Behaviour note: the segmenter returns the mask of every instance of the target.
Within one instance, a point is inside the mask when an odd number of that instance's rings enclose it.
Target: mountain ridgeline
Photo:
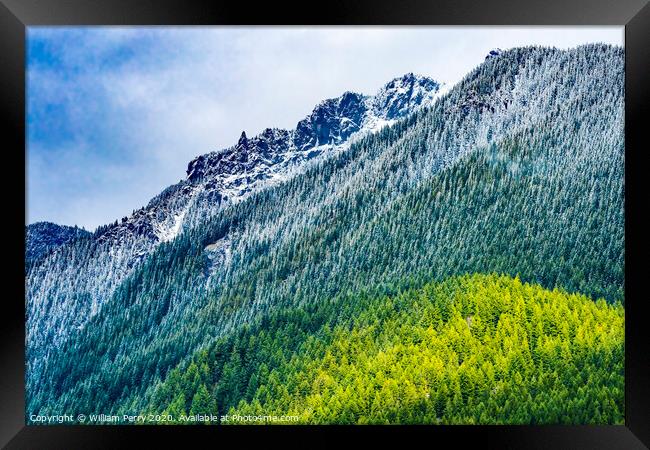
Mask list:
[[[27,226],[25,230],[25,252],[26,266],[46,255],[55,249],[73,240],[91,235],[88,231],[77,227],[62,226],[49,222],[37,222]]]
[[[350,93],[324,102],[292,131],[269,129],[250,139],[244,133],[235,147],[198,157],[189,164],[187,179],[171,187],[129,218],[59,247],[28,269],[27,280],[27,413],[96,413],[131,414],[146,411],[252,412],[271,406],[279,413],[310,407],[299,414],[304,422],[391,422],[480,423],[585,422],[577,413],[580,381],[589,378],[601,389],[587,400],[604,423],[618,423],[623,408],[620,381],[595,372],[596,360],[617,365],[623,354],[618,332],[624,299],[624,53],[620,47],[588,45],[568,50],[534,47],[495,51],[443,96],[436,81],[410,74],[389,83],[374,97]],[[351,382],[338,363],[320,367],[317,360],[330,344],[352,346],[361,338],[372,353],[387,335],[358,328],[350,314],[361,313],[353,305],[369,299],[380,299],[468,273],[497,273],[558,292],[552,302],[526,296],[525,314],[513,317],[495,313],[472,345],[501,342],[483,355],[495,365],[509,340],[495,335],[500,320],[525,354],[496,377],[479,364],[449,374],[450,392],[433,395],[427,372],[402,370],[417,396],[429,393],[426,406],[416,402],[401,412],[388,404],[385,417],[371,414],[372,405],[358,406],[334,387],[327,392],[332,404],[319,404],[318,390],[276,396],[259,392],[283,379],[298,387],[306,379],[331,387]],[[571,360],[555,372],[543,364],[559,364],[560,343],[579,327],[578,319],[565,334],[555,332],[556,323],[538,333],[528,323],[545,307],[561,310],[563,301],[571,302],[570,314],[589,310],[589,321],[612,320],[590,336],[594,353],[567,347]],[[548,376],[529,384],[518,382],[506,388],[504,399],[550,389],[546,402],[574,402],[566,409],[535,410],[536,397],[509,413],[499,410],[484,397],[498,382],[507,384],[532,374],[535,366]],[[252,340],[266,325],[273,334],[273,359],[255,361],[245,356]],[[431,324],[442,344],[454,336],[457,318],[444,316]],[[197,367],[210,373],[187,384],[177,380],[202,355],[217,358]],[[430,360],[453,361],[453,354],[417,346]],[[573,293],[601,301],[602,314],[591,310],[584,297],[576,304]],[[422,338],[429,325],[423,322],[403,336]],[[402,311],[388,309],[384,321],[401,320]],[[213,351],[216,342],[234,342],[225,352]],[[328,327],[339,326],[353,334],[331,334]],[[449,301],[461,301],[452,288],[446,290]],[[357,389],[369,389],[361,372]],[[392,400],[381,394],[378,405]]]
[[[310,164],[343,150],[353,141],[432,103],[439,93],[440,84],[429,78],[409,73],[388,83],[373,97],[347,92],[338,98],[325,100],[315,107],[310,115],[298,123],[295,130],[267,129],[250,139],[243,133],[237,144],[229,148],[199,156],[190,162],[187,169],[187,178],[169,187],[142,208],[114,223],[99,227],[89,239],[78,240],[72,245],[62,248],[29,273],[27,300],[29,312],[28,341],[35,348],[45,349],[44,343],[59,345],[65,342],[71,331],[83,327],[101,308],[121,282],[161,243],[172,241],[182,230],[197,226],[229,205],[239,202],[254,192],[282,182],[301,172]]]

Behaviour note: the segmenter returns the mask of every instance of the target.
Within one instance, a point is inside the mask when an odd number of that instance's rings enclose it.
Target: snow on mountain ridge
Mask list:
[[[73,329],[79,330],[98,312],[117,286],[161,243],[171,241],[186,228],[191,228],[217,213],[226,206],[242,200],[256,190],[267,188],[291,178],[319,159],[345,150],[356,139],[389,125],[419,108],[430,105],[437,98],[440,84],[427,77],[408,74],[387,82],[374,97],[346,91],[339,97],[322,101],[292,130],[269,128],[250,138],[243,132],[236,144],[228,148],[196,157],[188,165],[186,178],[165,189],[145,206],[118,221],[98,228],[85,245],[92,247],[93,264],[86,260],[87,249],[66,245],[58,248],[31,273],[27,297],[31,320],[28,335],[36,347],[44,337],[38,330],[46,328],[52,332],[50,344],[55,347],[62,344]],[[43,321],[50,321],[53,313],[57,322],[44,327],[38,325]],[[49,295],[53,292],[60,293],[55,299]]]
[[[433,103],[439,91],[441,84],[428,77],[411,73],[407,73],[401,77],[393,79],[382,88],[373,98],[372,105],[375,115],[387,119],[394,119],[402,116],[413,108]]]
[[[188,227],[193,227],[233,202],[245,197],[252,189],[263,188],[291,177],[322,156],[342,151],[362,133],[378,129],[395,120],[372,111],[370,97],[350,95],[345,103],[337,99],[322,103],[323,115],[336,126],[325,133],[320,123],[304,127],[309,136],[326,137],[325,142],[332,142],[363,122],[363,127],[339,144],[328,143],[308,148],[289,147],[291,130],[268,129],[249,139],[244,133],[233,147],[196,158],[189,165],[187,178],[169,187],[121,223],[102,228],[93,237],[62,246],[29,269],[26,280],[28,317],[26,334],[29,381],[31,387],[48,386],[47,377],[59,347],[67,348],[70,337],[90,323],[90,318],[105,311],[113,291],[120,286],[131,288],[124,281],[136,264],[152,252],[161,240],[171,240]],[[377,180],[391,183],[386,192],[401,192],[396,178],[383,169],[396,161],[397,171],[408,171],[405,180],[413,186],[477,148],[516,134],[567,110],[561,106],[568,102],[575,108],[590,103],[585,95],[603,86],[618,99],[616,87],[600,81],[607,77],[583,76],[587,71],[576,70],[593,60],[610,64],[613,55],[598,46],[569,52],[552,49],[515,49],[489,59],[462,80],[442,99],[440,87],[434,96],[435,110],[416,121],[405,129],[399,143],[418,137],[406,146],[392,145],[385,151],[369,146],[368,153],[355,164],[346,165],[336,172],[326,189],[320,189],[313,202],[303,202],[299,197],[287,205],[286,212],[271,222],[253,220],[246,227],[223,230],[195,243],[204,246],[208,273],[219,268],[227,270],[230,258],[237,260],[242,243],[264,241],[282,233],[284,242],[292,242],[293,232],[306,224],[317,225],[316,209],[324,211],[321,200],[331,203],[348,193],[367,192]],[[407,79],[388,88],[384,112],[415,104],[406,100],[419,98],[420,84]],[[156,293],[151,296],[137,296],[137,300],[154,308],[161,300]],[[173,304],[192,302],[190,295],[182,293],[172,299]],[[573,72],[581,75],[577,87],[566,74]],[[405,153],[414,148],[420,156],[413,160]],[[622,84],[622,70],[605,72],[619,76]],[[386,208],[393,204],[389,201],[379,204],[379,208]],[[174,254],[161,247],[163,257]],[[293,158],[304,158],[303,163],[291,163]],[[363,109],[364,113],[357,121],[355,114]],[[162,298],[167,286],[159,285]],[[555,76],[558,72],[563,75],[559,84]],[[571,120],[559,124],[573,125]],[[181,238],[195,239],[188,234]],[[205,288],[197,283],[196,290]],[[615,55],[622,57],[622,50]]]
[[[346,91],[340,97],[323,100],[317,105],[308,116],[297,123],[295,130],[273,129],[268,128],[249,140],[244,133],[236,145],[225,149],[208,153],[197,157],[188,164],[187,178],[193,180],[222,173],[232,174],[231,167],[224,167],[223,161],[231,162],[237,159],[235,155],[250,155],[251,150],[270,151],[275,158],[272,163],[309,159],[323,152],[323,146],[332,146],[341,145],[360,132],[373,131],[390,124],[422,107],[431,105],[437,97],[442,84],[428,77],[409,73],[388,82],[373,96]]]
[[[268,128],[249,139],[244,131],[236,144],[230,147],[198,156],[189,162],[185,179],[164,191],[147,205],[117,223],[104,227],[99,234],[100,241],[123,241],[126,235],[143,238],[153,246],[160,242],[172,240],[183,228],[183,222],[193,203],[199,202],[213,212],[234,201],[239,201],[252,192],[278,183],[299,172],[306,162],[343,150],[353,141],[369,133],[375,132],[422,107],[431,105],[440,96],[442,84],[429,77],[412,73],[407,73],[388,82],[374,95],[365,95],[348,91],[336,98],[326,99],[317,104],[309,115],[297,123],[295,130]]]
[[[48,222],[36,222],[25,227],[25,257],[27,262],[34,261],[60,246],[74,239],[81,237],[90,236],[89,232],[81,228],[59,225]]]

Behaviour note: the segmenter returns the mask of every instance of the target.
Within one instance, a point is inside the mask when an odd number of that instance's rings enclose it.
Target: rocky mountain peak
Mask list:
[[[440,84],[431,78],[410,72],[385,84],[374,97],[350,91],[344,92],[341,96],[320,101],[308,116],[298,122],[294,130],[285,130],[274,128],[268,128],[250,139],[243,130],[237,143],[233,147],[199,156],[190,162],[187,169],[188,182],[195,183],[209,178],[214,181],[213,186],[226,187],[218,180],[224,178],[235,180],[242,189],[246,183],[238,179],[244,174],[255,173],[256,181],[266,179],[271,172],[276,175],[295,163],[320,155],[327,146],[339,146],[349,141],[353,135],[363,131],[373,131],[411,113],[418,108],[432,103],[439,92]]]
[[[416,108],[431,103],[440,89],[440,83],[429,77],[415,74],[411,72],[394,79],[385,84],[374,97],[372,104],[373,111],[379,117],[387,119],[394,119],[402,117],[412,111]]]
[[[282,181],[299,166],[303,163],[330,152],[348,142],[357,134],[375,131],[413,112],[418,108],[432,103],[438,94],[440,84],[431,78],[410,73],[389,81],[374,97],[346,90],[340,97],[323,100],[292,130],[269,128],[250,138],[242,131],[236,144],[228,148],[199,156],[190,161],[187,168],[187,178],[152,201],[147,207],[137,211],[120,223],[113,224],[101,233],[100,241],[124,241],[134,237],[145,239],[153,245],[157,242],[169,240],[179,232],[186,213],[192,203],[191,199],[197,196],[198,201],[209,201],[217,210],[223,202],[236,201],[254,190]]]
[[[244,130],[242,132],[238,141],[238,142],[237,146],[246,148],[248,145],[248,139]]]

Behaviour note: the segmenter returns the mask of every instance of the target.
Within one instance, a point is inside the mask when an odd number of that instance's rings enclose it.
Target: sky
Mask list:
[[[323,99],[337,97],[347,90],[372,95],[388,81],[409,72],[426,75],[452,86],[482,61],[490,50],[537,44],[566,48],[596,41],[623,46],[623,27],[229,27],[29,27],[27,33],[27,188],[27,223],[42,221],[82,226],[89,230],[124,217],[145,204],[166,187],[184,178],[188,162],[198,155],[234,145],[243,130],[251,137],[269,126],[291,129]]]

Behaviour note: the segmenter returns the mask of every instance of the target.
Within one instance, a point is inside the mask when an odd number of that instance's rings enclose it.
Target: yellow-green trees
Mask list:
[[[551,291],[505,276],[476,274],[452,278],[395,296],[362,300],[358,304],[334,305],[333,309],[345,307],[358,311],[332,326],[325,325],[288,350],[281,339],[290,339],[287,329],[300,335],[300,328],[287,317],[271,321],[262,335],[272,343],[260,361],[257,346],[262,339],[253,340],[240,335],[235,342],[248,342],[249,348],[239,346],[220,367],[213,361],[217,375],[214,390],[223,399],[222,412],[270,415],[298,414],[302,423],[427,423],[460,424],[621,423],[623,419],[623,396],[624,310],[620,303],[611,304],[556,290]],[[187,366],[184,376],[174,372],[169,378],[179,386],[193,381],[201,385],[193,400],[207,392],[199,375],[202,356]],[[178,403],[165,382],[158,390]],[[274,363],[270,371],[264,360]],[[249,387],[238,392],[236,386]],[[234,372],[239,380],[233,385]]]

